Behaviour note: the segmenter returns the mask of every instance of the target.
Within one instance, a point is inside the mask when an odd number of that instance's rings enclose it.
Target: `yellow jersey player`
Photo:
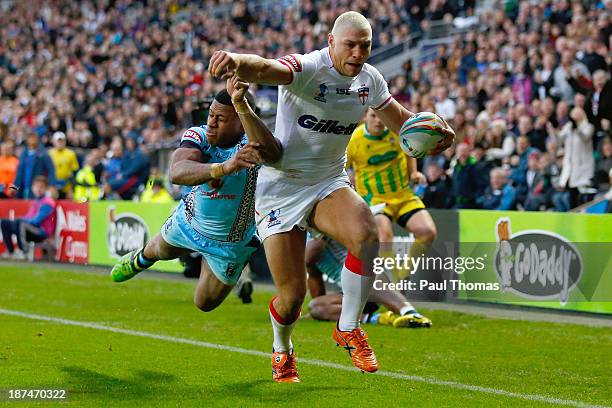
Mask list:
[[[433,220],[419,197],[415,194],[410,186],[410,182],[421,183],[425,180],[424,175],[416,170],[416,159],[406,156],[400,147],[398,135],[386,127],[371,108],[367,110],[365,122],[356,128],[347,147],[347,169],[352,169],[356,190],[370,206],[385,204],[383,212],[375,216],[381,248],[389,249],[393,240],[392,222],[397,222],[399,226],[413,233],[416,241],[411,245],[409,256],[416,257],[422,255],[431,245],[436,237],[436,228]],[[401,319],[396,322],[390,322],[396,326],[430,326],[432,321],[418,313],[408,302],[399,315],[391,313],[384,318],[388,320]],[[400,278],[406,278],[411,271],[400,271]],[[385,256],[382,250],[380,256]]]

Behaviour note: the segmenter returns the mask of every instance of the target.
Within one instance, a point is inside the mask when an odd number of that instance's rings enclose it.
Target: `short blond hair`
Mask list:
[[[331,33],[334,36],[340,35],[341,32],[348,28],[351,28],[357,30],[369,30],[367,31],[372,32],[371,26],[368,20],[361,14],[357,12],[353,11],[349,11],[344,13],[337,17],[334,23]]]

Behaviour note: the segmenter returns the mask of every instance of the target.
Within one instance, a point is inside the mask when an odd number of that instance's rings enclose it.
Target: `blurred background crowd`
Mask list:
[[[436,22],[452,24],[472,18],[475,28],[453,35],[424,61],[406,60],[401,74],[387,78],[394,97],[413,111],[434,111],[445,117],[457,131],[457,145],[440,156],[427,158],[418,163],[429,183],[414,187],[431,208],[474,208],[566,211],[609,191],[612,166],[610,52],[612,1],[500,1],[475,16],[482,2],[466,0],[384,0],[374,3],[364,0],[277,0],[238,2],[226,0],[189,1],[165,0],[33,1],[0,1],[0,197],[32,197],[31,184],[36,176],[45,175],[60,197],[81,201],[101,199],[135,199],[145,201],[168,201],[180,197],[180,189],[165,183],[166,159],[159,153],[174,148],[182,131],[193,124],[191,111],[225,84],[212,80],[207,73],[208,60],[217,48],[277,57],[290,53],[304,53],[323,47],[336,15],[350,9],[359,11],[369,18],[374,29],[373,50],[384,49],[429,31]],[[256,93],[265,96],[274,90],[259,88]]]

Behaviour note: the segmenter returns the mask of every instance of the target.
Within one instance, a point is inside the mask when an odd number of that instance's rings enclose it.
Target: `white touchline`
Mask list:
[[[239,353],[244,354],[270,358],[270,353],[189,339],[133,330],[125,329],[97,324],[34,314],[0,308],[0,314],[15,316],[35,320],[46,321],[64,325],[81,327],[165,341]],[[593,405],[578,401],[562,399],[533,394],[523,394],[492,388],[478,386],[451,381],[441,380],[434,378],[417,376],[388,371],[377,371],[374,375],[403,380],[407,380],[459,389],[533,401],[584,408],[608,408],[600,405]],[[300,359],[300,363],[349,371],[359,371],[357,368],[315,359]]]

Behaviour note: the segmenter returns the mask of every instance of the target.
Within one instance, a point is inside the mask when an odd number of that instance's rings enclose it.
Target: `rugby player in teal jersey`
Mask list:
[[[282,155],[281,145],[254,112],[255,104],[248,91],[248,83],[234,77],[228,80],[227,89],[219,92],[211,106],[207,124],[190,128],[183,133],[179,148],[174,152],[170,166],[170,181],[175,184],[193,186],[190,192],[183,197],[175,211],[164,224],[160,232],[142,248],[126,255],[112,268],[111,277],[114,282],[126,281],[160,260],[174,259],[187,253],[198,252],[203,255],[201,273],[195,292],[194,301],[197,307],[204,311],[211,311],[223,301],[237,281],[249,258],[261,244],[256,234],[254,219],[254,195],[258,169],[261,162],[272,163],[278,160]]]

